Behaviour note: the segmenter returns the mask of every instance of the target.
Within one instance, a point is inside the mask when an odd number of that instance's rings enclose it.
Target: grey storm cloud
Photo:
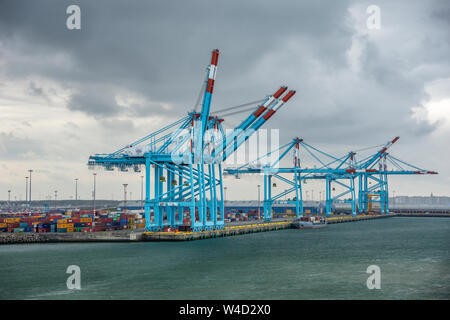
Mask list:
[[[0,132],[0,158],[3,160],[23,160],[28,158],[38,157],[43,157],[46,153],[45,146],[37,140],[26,138],[19,137],[12,133]]]
[[[119,112],[120,108],[117,104],[114,97],[112,93],[104,90],[102,90],[102,94],[100,94],[91,88],[85,87],[83,92],[73,94],[68,102],[67,107],[71,110],[78,111],[82,111],[90,115],[97,116],[97,117],[104,116],[114,116]]]
[[[341,23],[339,17],[345,14],[346,6],[327,1],[312,3],[280,2],[276,5],[254,1],[239,3],[239,11],[234,5],[219,1],[177,1],[173,2],[155,1],[106,1],[102,2],[78,1],[82,14],[82,31],[70,31],[65,28],[65,9],[72,1],[47,1],[31,3],[20,1],[5,1],[1,13],[1,28],[2,40],[19,55],[37,57],[6,67],[10,76],[25,76],[35,73],[45,75],[79,89],[80,93],[73,98],[79,100],[85,87],[93,87],[107,83],[113,86],[125,87],[150,97],[152,101],[173,103],[178,113],[193,105],[204,76],[204,69],[209,59],[210,50],[217,47],[224,51],[220,67],[223,71],[218,80],[222,88],[224,103],[238,103],[232,91],[245,89],[252,98],[270,93],[274,89],[271,83],[262,88],[254,88],[243,82],[238,87],[232,84],[254,68],[256,62],[264,56],[267,51],[282,46],[283,40],[300,32],[316,43],[329,43],[329,49],[334,45],[343,49],[346,45],[339,33],[350,34]],[[39,58],[58,54],[71,61],[62,65],[50,62],[43,67]],[[319,50],[325,60],[342,61],[342,50]],[[324,23],[316,25],[314,15],[323,16]],[[104,113],[111,111],[111,106],[104,105]],[[94,113],[101,112],[96,103]],[[98,94],[104,94],[102,90],[98,90]]]
[[[28,89],[28,93],[35,96],[44,96],[45,94],[43,89],[42,88],[37,86],[34,82],[30,82]]]
[[[352,138],[354,142],[363,144],[369,139],[381,141],[401,133],[427,134],[433,131],[437,124],[416,122],[411,119],[411,107],[418,107],[429,98],[424,91],[425,82],[449,75],[449,37],[444,28],[448,26],[449,4],[444,1],[380,1],[383,26],[406,24],[405,29],[394,29],[390,32],[401,32],[408,29],[421,42],[402,58],[389,51],[403,43],[388,43],[386,48],[367,36],[358,35],[348,10],[352,5],[365,3],[353,1],[125,1],[75,1],[81,8],[81,30],[66,29],[66,9],[73,1],[19,1],[1,1],[0,8],[0,41],[15,58],[5,64],[5,74],[12,79],[36,75],[49,78],[74,91],[67,103],[67,108],[83,112],[96,118],[113,118],[121,114],[144,117],[160,113],[178,119],[193,107],[204,78],[211,48],[219,48],[221,53],[212,110],[262,98],[284,83],[297,89],[297,95],[281,114],[274,117],[270,127],[283,129],[280,136],[284,140],[303,135],[312,140],[332,143]],[[147,98],[147,103],[125,107],[118,105],[114,96],[125,89]],[[359,47],[359,71],[353,71],[347,56],[356,36]],[[242,115],[230,117],[230,123],[237,123]],[[39,83],[33,83],[35,92],[39,91]],[[171,108],[162,108],[167,103]]]

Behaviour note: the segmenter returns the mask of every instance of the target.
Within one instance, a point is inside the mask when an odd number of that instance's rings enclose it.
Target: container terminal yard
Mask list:
[[[290,228],[295,218],[293,205],[274,205],[273,210],[273,218],[270,222],[261,217],[262,208],[257,201],[226,201],[225,227],[217,230],[192,232],[187,225],[176,228],[167,227],[162,231],[146,232],[144,212],[140,209],[140,201],[130,201],[127,208],[124,202],[103,201],[111,208],[97,210],[94,214],[91,210],[75,209],[73,204],[70,209],[36,210],[32,212],[8,212],[8,202],[0,203],[4,213],[0,213],[0,244],[15,243],[101,241],[184,241],[229,236]],[[332,209],[336,210],[327,219],[328,224],[363,221],[371,219],[387,218],[396,216],[403,217],[450,217],[450,205],[422,205],[422,209],[411,209],[406,205],[399,206],[388,214],[382,214],[378,211],[352,216],[350,206],[343,204],[338,204]],[[304,216],[314,215],[325,216],[323,209],[319,202],[305,202]],[[65,201],[68,203],[76,201]]]
[[[264,125],[297,93],[283,85],[272,94],[259,101],[238,126],[226,134],[222,124],[224,119],[210,110],[220,51],[215,48],[212,52],[202,92],[199,97],[203,97],[200,110],[195,109],[186,116],[112,153],[95,154],[89,157],[88,164],[89,169],[101,168],[107,171],[145,171],[145,199],[134,207],[126,202],[126,187],[124,183],[124,202],[116,208],[108,208],[107,202],[103,203],[103,209],[98,201],[91,210],[81,207],[56,209],[50,210],[50,205],[44,202],[39,210],[33,210],[28,201],[26,210],[13,213],[10,199],[6,204],[7,212],[0,215],[0,231],[5,239],[5,234],[58,234],[44,238],[50,241],[65,240],[187,240],[289,228],[294,219],[310,215],[324,215],[330,223],[365,220],[397,215],[390,208],[388,176],[421,175],[433,175],[437,172],[420,168],[396,157],[387,151],[400,139],[396,137],[374,148],[374,152],[367,156],[362,156],[356,151],[348,151],[339,156],[333,155],[297,137],[270,152],[239,166],[222,168],[223,163],[228,159]],[[264,200],[246,207],[225,203],[223,181],[224,175],[241,179],[251,174],[263,175]],[[324,201],[317,204],[309,203],[303,199],[303,185],[312,180],[324,182]],[[278,183],[287,185],[288,189],[276,192]],[[304,164],[304,159],[308,154],[313,163]],[[408,209],[402,213],[398,207],[398,214],[415,212]],[[433,213],[446,215],[448,209]],[[224,111],[248,105],[244,104]],[[30,199],[31,195],[31,175],[30,171]],[[13,241],[10,236],[4,242]]]

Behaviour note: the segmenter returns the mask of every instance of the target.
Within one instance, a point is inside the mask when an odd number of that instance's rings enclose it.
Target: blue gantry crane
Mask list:
[[[245,120],[227,135],[222,126],[223,119],[213,115],[210,111],[219,55],[219,50],[212,50],[211,62],[207,69],[207,79],[202,91],[203,95],[201,112],[192,111],[186,116],[110,154],[96,154],[90,157],[88,163],[89,168],[103,167],[107,170],[127,171],[131,169],[139,173],[145,167],[145,218],[147,231],[160,231],[167,227],[178,227],[186,224],[186,216],[192,231],[198,231],[220,229],[224,227],[224,196],[222,178],[222,162],[226,159],[256,131],[260,128],[296,93],[292,90],[286,93],[287,87],[283,86],[272,95],[268,96]],[[151,194],[151,174],[153,170],[153,198]]]
[[[211,113],[211,105],[219,55],[219,49],[212,52],[211,62],[207,69],[206,80],[201,93],[203,97],[201,112],[192,111],[182,118],[112,153],[91,155],[87,164],[90,168],[103,167],[107,170],[127,171],[131,169],[139,173],[145,167],[145,208],[146,230],[151,231],[160,231],[167,227],[178,227],[186,224],[185,217],[189,218],[190,228],[194,231],[220,229],[224,227],[224,199],[222,162],[226,161],[231,155],[257,131],[286,103],[291,99],[295,92],[282,85],[274,94],[268,96],[238,125],[227,135],[222,126],[223,119],[215,115],[222,110]],[[396,137],[374,154],[357,161],[358,153],[352,151],[340,157],[334,156],[297,138],[275,150],[239,167],[226,169],[225,173],[235,175],[257,173],[264,175],[264,216],[267,221],[272,219],[272,204],[282,202],[281,198],[291,193],[296,193],[292,200],[283,201],[295,204],[297,217],[303,216],[303,198],[302,185],[309,180],[325,180],[325,206],[327,216],[331,215],[333,203],[339,201],[350,203],[352,214],[370,211],[372,203],[379,202],[381,213],[388,213],[388,175],[425,174],[436,174],[436,172],[421,169],[391,155],[386,151],[400,138]],[[289,188],[277,194],[272,194],[276,185],[275,179],[288,184]],[[280,167],[281,162],[292,149],[293,153],[293,166]],[[314,162],[313,167],[304,167],[300,150],[309,155]],[[344,190],[336,195],[334,185],[340,186]],[[153,198],[151,194],[151,175],[153,171]],[[285,174],[294,174],[292,179],[286,178]],[[388,163],[394,167],[390,171],[387,167]],[[354,186],[358,180],[358,189]]]
[[[334,156],[297,138],[275,150],[270,152],[239,167],[225,169],[225,173],[237,176],[241,174],[264,174],[264,218],[270,222],[272,215],[272,207],[274,203],[295,204],[297,218],[303,215],[303,198],[302,185],[309,180],[325,180],[325,203],[326,215],[331,216],[333,203],[337,201],[350,203],[352,215],[356,215],[358,211],[366,213],[371,211],[371,204],[375,202],[380,203],[380,213],[389,213],[388,175],[437,174],[437,172],[425,170],[410,164],[391,155],[386,151],[400,138],[397,137],[390,141],[374,154],[356,161],[357,153],[352,151],[340,157]],[[313,161],[313,167],[306,167],[302,165],[300,150],[308,154]],[[292,149],[293,151],[293,166],[285,167],[280,166],[281,162]],[[273,190],[277,185],[274,179],[288,184],[289,188],[273,195]],[[340,186],[343,191],[333,195],[335,188],[333,184]],[[291,193],[296,194],[291,200],[280,200]],[[390,171],[387,166],[388,161],[393,167]],[[355,180],[358,180],[358,190],[355,185]],[[292,178],[287,178],[286,174],[292,174]]]
[[[387,143],[378,151],[374,154],[355,162],[353,166],[348,169],[350,173],[357,174],[359,183],[358,200],[358,207],[361,212],[367,212],[372,210],[370,208],[372,203],[379,203],[381,213],[389,213],[389,198],[388,175],[406,175],[429,174],[437,174],[437,172],[423,169],[408,163],[388,153],[388,149],[400,138],[396,137]],[[388,165],[393,168],[389,170]]]
[[[339,158],[331,155],[307,143],[303,139],[295,138],[292,141],[266,154],[238,167],[225,169],[226,174],[234,175],[237,177],[242,174],[262,174],[264,178],[264,218],[269,222],[272,218],[272,207],[274,203],[295,204],[297,218],[304,215],[303,196],[302,185],[311,179],[324,179],[331,174],[335,175],[336,180],[346,178],[348,174],[343,167],[350,157],[344,156]],[[301,165],[301,156],[300,151],[301,147],[304,152],[309,154],[311,158],[315,163],[313,167],[306,168]],[[283,158],[284,160],[292,149],[293,153],[293,166],[281,166]],[[274,192],[277,187],[277,182],[285,182],[289,188],[274,194]],[[292,200],[280,200],[290,194],[295,194]],[[292,178],[287,178],[286,175],[292,175]]]

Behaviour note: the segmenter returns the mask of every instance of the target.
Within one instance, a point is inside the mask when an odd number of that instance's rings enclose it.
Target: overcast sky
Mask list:
[[[280,129],[280,144],[298,136],[313,145],[337,155],[368,146],[383,144],[397,136],[401,138],[390,150],[392,155],[426,169],[438,171],[440,175],[395,177],[391,179],[390,191],[398,195],[450,195],[450,1],[444,1],[244,1],[119,1],[115,0],[101,1],[34,1],[0,0],[0,199],[7,199],[7,190],[12,190],[12,198],[24,199],[26,169],[33,169],[33,199],[42,199],[58,190],[59,199],[74,196],[75,178],[79,178],[79,194],[82,199],[90,199],[93,178],[86,165],[90,154],[111,152],[185,115],[194,106],[213,48],[221,50],[212,107],[213,110],[261,99],[283,83],[297,90],[297,95],[265,127]],[[140,198],[140,174],[99,171],[97,178],[97,199],[122,199],[122,183],[128,183],[133,199]],[[257,199],[256,185],[262,181],[259,176],[236,180],[227,177],[228,199]],[[81,30],[68,30],[66,9],[72,3],[81,7]],[[366,8],[373,4],[381,8],[381,29],[368,29]],[[225,119],[224,127],[231,127],[244,117],[240,114]],[[316,200],[323,184],[309,184],[306,190],[314,189]]]

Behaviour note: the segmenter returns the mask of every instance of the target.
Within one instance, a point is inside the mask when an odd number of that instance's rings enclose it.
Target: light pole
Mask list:
[[[56,204],[57,200],[57,190],[54,191],[55,195],[55,199],[54,206],[56,210],[57,207],[57,202]]]
[[[29,198],[28,196],[29,202],[29,206],[31,209],[31,190],[32,192],[31,183],[32,178],[31,180],[33,170],[31,169],[28,170],[29,174]]]
[[[93,213],[95,216],[95,208],[96,192],[96,175],[98,174],[94,173],[93,172],[94,182],[93,198]]]
[[[257,185],[258,189],[258,219],[262,218],[261,217],[260,208],[260,189],[261,185]]]
[[[225,199],[227,199],[226,192],[227,191],[227,187],[224,187],[224,202],[228,201]]]
[[[395,190],[393,190],[393,207],[395,207],[396,201],[395,194]]]
[[[24,178],[26,178],[26,196],[25,203],[28,203],[28,181],[29,177],[28,176]]]
[[[142,211],[144,209],[143,202],[143,180],[144,176],[140,176],[141,178],[141,207]]]
[[[10,199],[11,190],[8,190],[8,212],[11,212],[11,208]]]
[[[126,200],[126,189],[128,184],[123,184],[124,190],[124,211],[125,215],[127,211]]]
[[[80,179],[76,178],[75,179],[75,199],[77,202],[78,199],[77,188],[78,180]]]

